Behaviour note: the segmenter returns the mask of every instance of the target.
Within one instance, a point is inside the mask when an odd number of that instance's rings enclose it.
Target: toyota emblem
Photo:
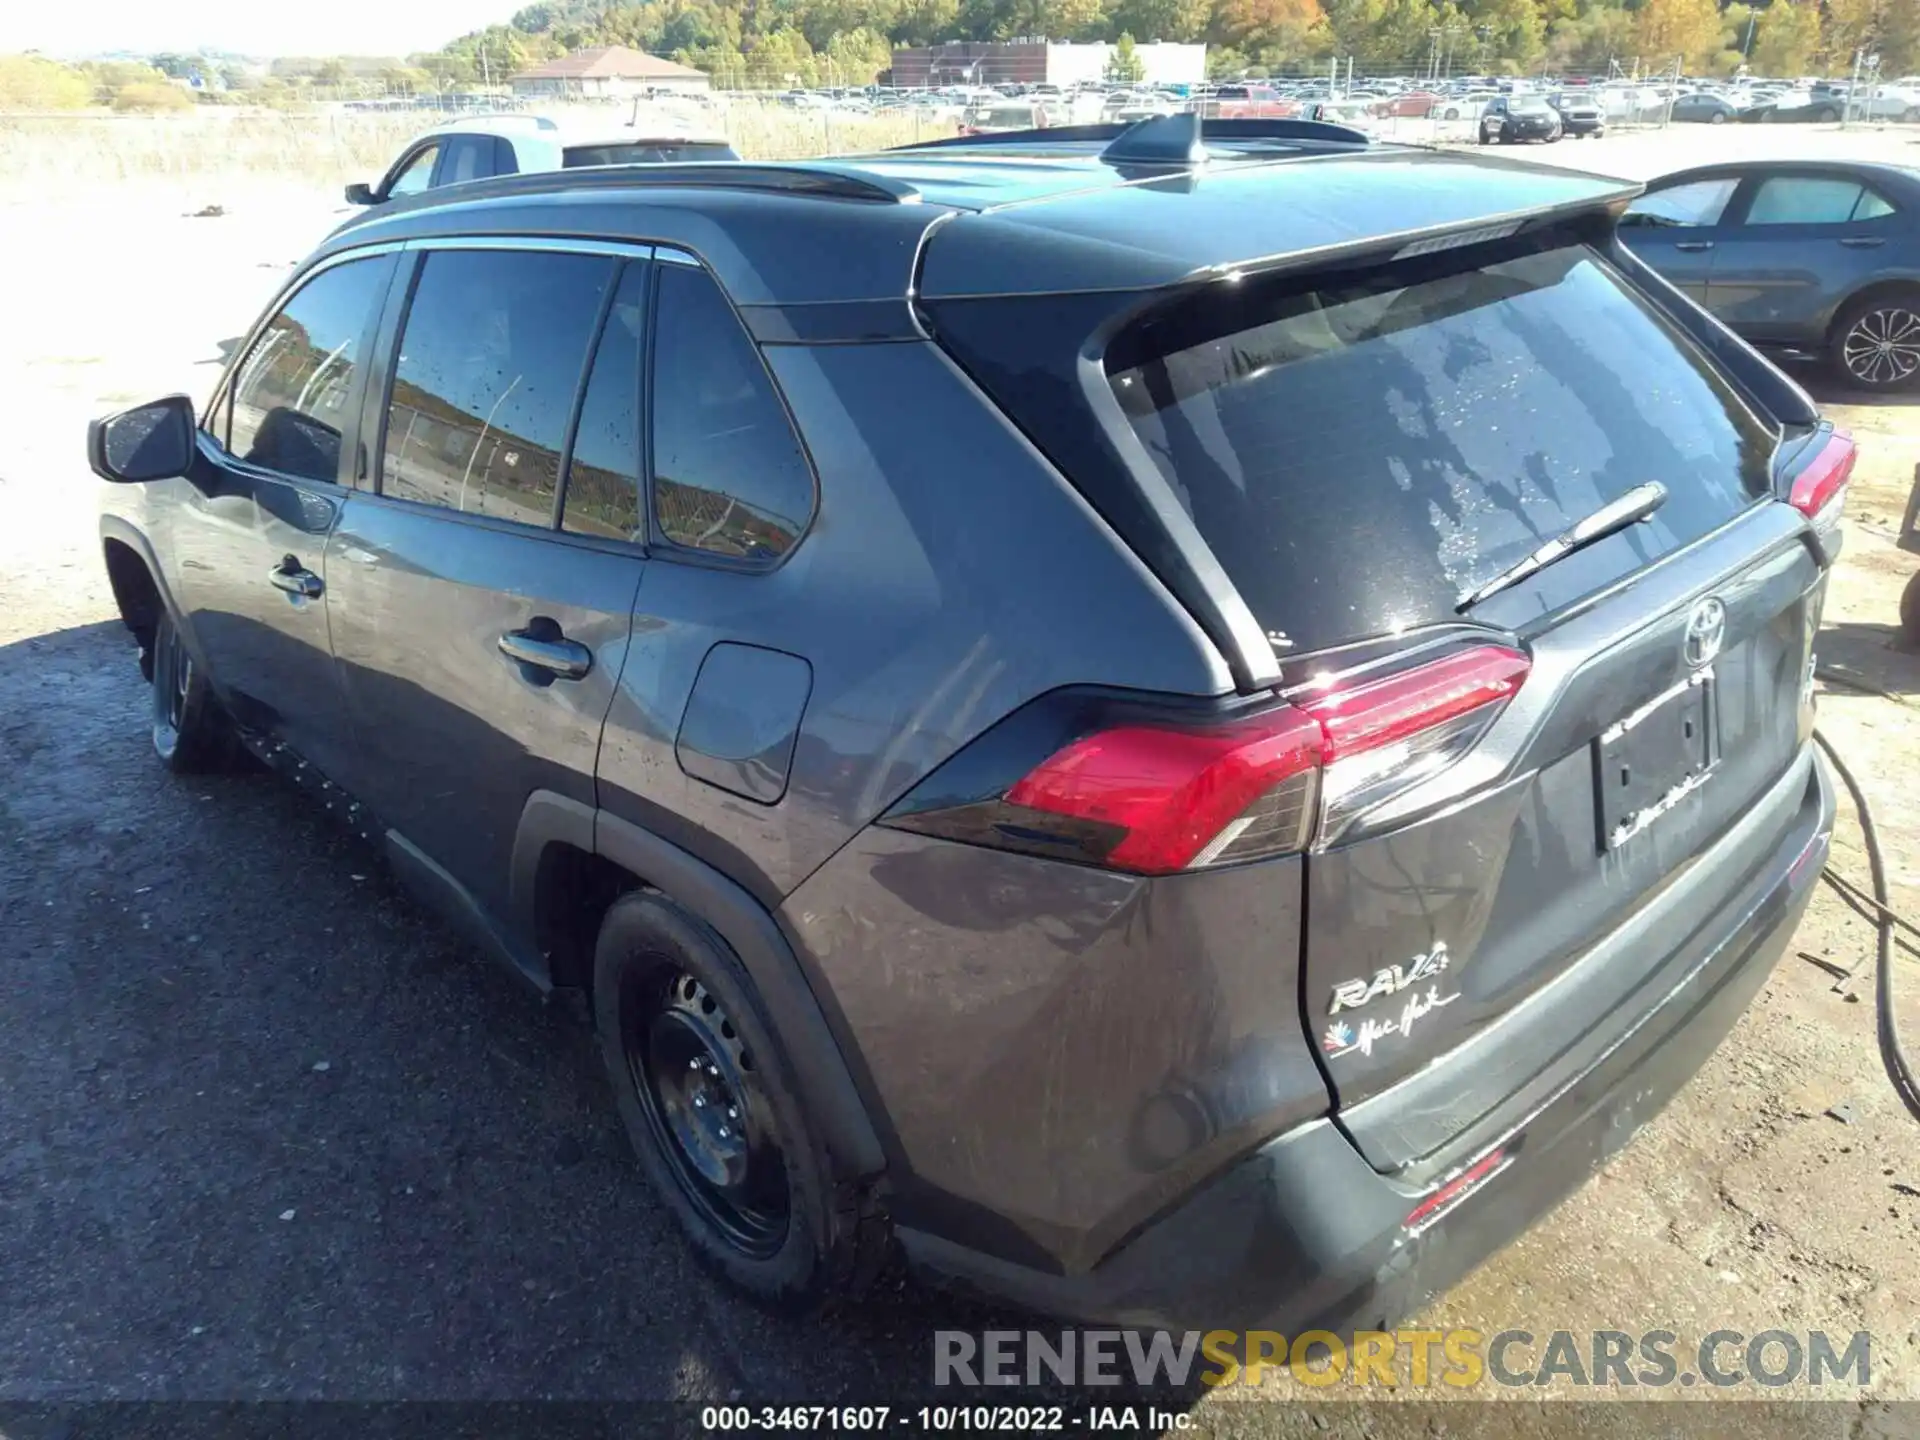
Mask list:
[[[1696,606],[1689,616],[1683,646],[1684,659],[1691,668],[1698,669],[1711,663],[1722,649],[1726,626],[1726,608],[1720,599],[1710,597]]]

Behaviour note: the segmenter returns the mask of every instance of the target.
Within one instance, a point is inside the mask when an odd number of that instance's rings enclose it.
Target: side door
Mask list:
[[[375,327],[400,256],[392,251],[340,259],[303,277],[242,348],[206,415],[200,461],[173,508],[170,544],[175,556],[177,597],[210,674],[240,725],[291,746],[329,775],[337,775],[352,745],[331,658],[325,596],[325,547],[354,481],[355,429]]]
[[[1742,180],[1738,172],[1651,187],[1630,205],[1620,224],[1619,235],[1632,251],[1699,304],[1717,310],[1710,301],[1710,281],[1716,266],[1719,245],[1732,228],[1726,222]]]
[[[1786,344],[1821,344],[1836,308],[1883,267],[1888,240],[1899,224],[1894,203],[1859,180],[1845,174],[1788,172],[1756,177],[1739,211],[1740,222],[1720,237],[1709,289],[1710,307],[1750,338]]]
[[[646,564],[636,493],[595,506],[607,473],[637,474],[641,338],[650,268],[645,248],[451,240],[414,251],[383,326],[382,372],[370,389],[365,426],[375,439],[377,488],[352,496],[328,549],[330,618],[340,680],[362,745],[347,786],[374,811],[393,845],[476,913],[501,920],[517,826],[530,797],[543,790],[591,807],[601,728],[626,658],[635,597]],[[559,517],[571,487],[576,523],[563,530]]]

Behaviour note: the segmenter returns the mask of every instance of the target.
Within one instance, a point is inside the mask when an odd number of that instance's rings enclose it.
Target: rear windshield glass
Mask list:
[[[1774,434],[1713,368],[1597,254],[1584,246],[1528,251],[1514,241],[1497,251],[1458,251],[1310,283],[1216,286],[1176,308],[1152,313],[1109,347],[1107,378],[1133,430],[1264,627],[1305,649],[1455,617],[1460,598],[1584,516],[1648,480],[1665,484],[1670,497],[1654,517],[1612,541],[1615,563],[1633,567],[1704,534],[1767,491]],[[1593,571],[1565,560],[1567,579]]]
[[[570,147],[563,152],[563,163],[566,168],[611,165],[724,161],[738,158],[730,146],[722,142],[660,141],[659,140]]]

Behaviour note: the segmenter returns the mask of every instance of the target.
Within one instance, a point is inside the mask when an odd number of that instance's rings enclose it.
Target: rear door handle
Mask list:
[[[593,656],[589,647],[566,638],[558,623],[548,617],[535,615],[524,628],[503,633],[498,640],[499,652],[520,666],[524,677],[534,684],[547,685],[555,679],[580,680],[591,671]]]
[[[1842,237],[1838,243],[1849,248],[1865,249],[1882,247],[1885,242],[1885,237]]]
[[[269,573],[269,580],[272,585],[291,595],[307,598],[317,598],[324,592],[324,584],[320,577],[304,568],[297,557],[289,553]]]
[[[1715,242],[1707,241],[1685,241],[1676,243],[1675,249],[1682,252],[1694,253],[1708,251],[1713,248]]]

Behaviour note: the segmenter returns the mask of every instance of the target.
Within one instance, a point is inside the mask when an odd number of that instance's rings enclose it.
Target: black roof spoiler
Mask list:
[[[1361,130],[1329,122],[1294,118],[1253,118],[1203,119],[1195,112],[1180,112],[1136,121],[1040,127],[1032,129],[963,136],[893,147],[897,151],[913,151],[1106,142],[1100,158],[1118,164],[1198,165],[1207,159],[1206,140],[1237,141],[1277,140],[1360,147],[1371,146],[1373,139]]]

